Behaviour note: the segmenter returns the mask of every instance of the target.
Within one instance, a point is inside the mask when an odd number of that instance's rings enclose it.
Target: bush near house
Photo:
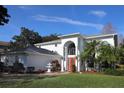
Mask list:
[[[60,71],[61,70],[61,66],[58,61],[59,60],[54,60],[51,62],[52,66],[52,71],[55,72]]]
[[[4,68],[4,63],[2,62],[0,62],[0,72],[3,72]]]
[[[13,71],[13,66],[4,66],[4,71],[2,72],[12,73]]]
[[[31,74],[36,74],[45,73],[47,71],[45,70],[37,69],[39,70],[35,71],[35,67],[31,66],[33,67],[27,67],[26,69],[26,73]]]
[[[25,69],[23,64],[18,62],[15,62],[13,65],[13,71],[16,73],[24,73],[24,71]]]
[[[106,69],[104,73],[108,75],[120,76],[124,76],[124,70],[111,69]]]
[[[0,72],[2,73],[6,72],[9,73],[13,73],[14,72],[13,67],[14,66],[4,66],[6,65],[2,62],[0,62]]]
[[[34,73],[35,67],[27,67],[26,73],[31,73],[29,74]]]
[[[117,64],[116,67],[118,70],[124,70],[124,65],[120,64]]]
[[[76,67],[74,63],[72,66],[72,72],[76,72]]]
[[[48,70],[44,70],[38,69],[38,70],[33,72],[36,74],[39,74],[44,73]]]

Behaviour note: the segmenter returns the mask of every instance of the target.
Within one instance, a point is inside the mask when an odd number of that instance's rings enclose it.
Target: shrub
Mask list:
[[[59,60],[54,60],[50,63],[52,64],[52,69],[51,69],[53,72],[58,71],[62,70],[61,69],[61,67],[58,61]]]
[[[6,72],[13,73],[14,73],[14,67],[12,66],[7,66],[6,68]]]
[[[27,67],[26,73],[34,73],[35,67]]]
[[[75,65],[72,65],[72,72],[76,72],[76,68]]]
[[[4,68],[4,63],[2,62],[0,62],[0,72],[3,72]]]
[[[116,68],[119,70],[124,70],[124,65],[118,64],[117,63]]]
[[[23,64],[21,63],[15,62],[13,65],[13,69],[15,73],[24,73],[24,71],[25,69]]]
[[[93,67],[94,66],[93,62],[88,62],[88,67]]]
[[[46,71],[47,70],[43,70],[39,69],[39,70],[32,72],[36,74],[45,73]]]
[[[106,69],[104,73],[109,75],[120,76],[124,76],[124,70],[120,70],[112,69]]]

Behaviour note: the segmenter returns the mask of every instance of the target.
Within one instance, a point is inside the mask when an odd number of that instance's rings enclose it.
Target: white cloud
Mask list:
[[[102,18],[103,17],[104,17],[108,14],[104,11],[91,11],[88,13]]]
[[[19,5],[18,8],[23,9],[29,9],[29,6],[25,5]]]
[[[93,27],[97,29],[100,29],[104,26],[101,24],[97,24],[88,22],[84,22],[80,21],[67,18],[63,17],[51,16],[41,15],[40,15],[33,16],[34,19],[38,21],[52,22],[58,22],[70,24],[74,25],[83,26]]]

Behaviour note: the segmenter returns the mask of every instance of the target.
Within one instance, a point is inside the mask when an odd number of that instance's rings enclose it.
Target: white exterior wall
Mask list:
[[[59,56],[53,55],[48,55],[34,54],[27,54],[29,55],[25,54],[16,55],[12,54],[14,55],[9,55],[7,56],[8,60],[8,64],[9,66],[13,66],[13,64],[15,61],[15,57],[18,56],[19,60],[19,62],[24,64],[24,67],[35,67],[35,70],[41,69],[42,70],[47,70],[46,66],[48,66],[46,65],[54,60],[58,60],[61,65],[61,58]],[[5,62],[6,56],[1,56],[1,62]]]
[[[48,44],[50,45],[46,44],[47,45],[41,45],[41,49],[42,48],[55,52],[56,52],[60,55],[63,56],[63,52],[62,47],[63,49],[62,44],[59,43],[58,42],[56,47],[55,44]]]
[[[26,56],[25,54],[21,55],[23,54],[17,55],[13,55],[15,54],[11,55],[6,55],[8,56],[5,55],[1,56],[1,62],[6,62],[6,57],[8,59],[8,63],[7,64],[11,66],[12,66],[15,61],[15,57],[18,56],[19,60],[19,62],[24,64],[25,66],[26,61],[27,63]]]
[[[114,38],[106,38],[102,39],[99,40],[103,41],[107,41],[110,45],[115,46],[114,42]]]
[[[38,69],[43,70],[47,70],[46,66],[48,66],[46,65],[54,60],[58,60],[60,64],[61,58],[56,56],[50,55],[42,55],[38,54],[40,55],[36,54],[31,54],[27,56],[27,61],[25,65],[25,66],[30,67],[35,67],[35,70],[40,70]]]
[[[110,45],[115,46],[114,39],[114,37],[112,36],[110,37],[104,37],[92,39],[88,39],[87,41],[92,40],[98,40],[103,41],[107,41]]]

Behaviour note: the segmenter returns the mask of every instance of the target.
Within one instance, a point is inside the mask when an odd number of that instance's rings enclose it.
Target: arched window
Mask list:
[[[70,45],[69,43],[68,50],[68,55],[75,55],[75,45],[76,44],[72,43]]]

